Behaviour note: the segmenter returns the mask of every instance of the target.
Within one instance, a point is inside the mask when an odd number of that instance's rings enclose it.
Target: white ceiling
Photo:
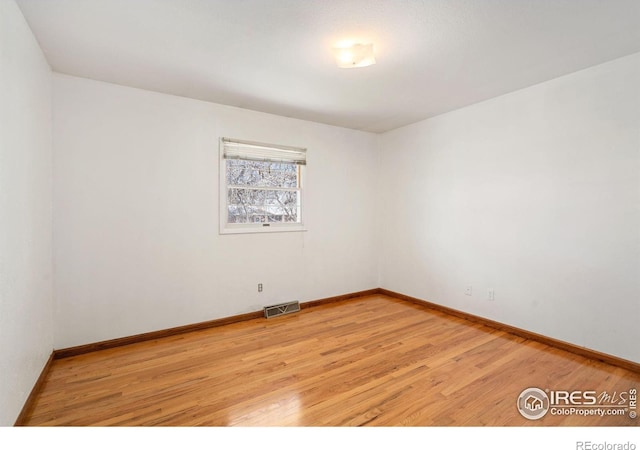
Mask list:
[[[17,0],[53,69],[57,72],[313,121],[376,132],[382,132],[613,59],[640,51],[640,0]],[[338,69],[333,62],[331,47],[346,38],[374,43],[378,64],[366,68]]]

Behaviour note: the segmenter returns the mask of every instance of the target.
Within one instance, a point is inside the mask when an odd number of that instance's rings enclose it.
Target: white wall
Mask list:
[[[640,362],[640,140],[640,53],[594,67],[384,134],[380,152],[382,241],[380,281],[383,287],[627,359]],[[495,288],[495,301],[486,301],[488,288]],[[473,296],[464,296],[465,285],[473,285]]]
[[[53,349],[52,280],[52,218],[51,71],[37,43],[14,0],[0,0],[0,426],[12,425]]]
[[[292,300],[306,301],[378,287],[375,230],[374,180],[376,135],[56,74],[54,80],[54,250],[56,314],[55,348],[61,348],[259,310],[265,305]],[[222,136],[308,148],[306,195],[307,232],[241,235],[218,235],[218,139]],[[257,283],[264,283],[264,293],[257,294]]]

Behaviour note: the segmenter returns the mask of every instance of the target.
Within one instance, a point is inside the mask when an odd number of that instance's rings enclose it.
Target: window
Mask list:
[[[303,231],[303,179],[306,162],[306,149],[222,138],[220,145],[220,233],[274,232],[279,231]]]

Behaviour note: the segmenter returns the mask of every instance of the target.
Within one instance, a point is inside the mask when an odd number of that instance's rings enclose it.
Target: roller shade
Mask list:
[[[224,159],[241,159],[259,161],[281,162],[302,165],[306,165],[306,149],[302,148],[284,146],[259,143],[227,138],[222,138],[223,152]]]

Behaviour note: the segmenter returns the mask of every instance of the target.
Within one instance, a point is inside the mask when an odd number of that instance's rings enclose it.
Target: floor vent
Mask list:
[[[300,311],[300,306],[298,301],[274,305],[264,307],[264,314],[265,318],[269,318],[282,315]]]

